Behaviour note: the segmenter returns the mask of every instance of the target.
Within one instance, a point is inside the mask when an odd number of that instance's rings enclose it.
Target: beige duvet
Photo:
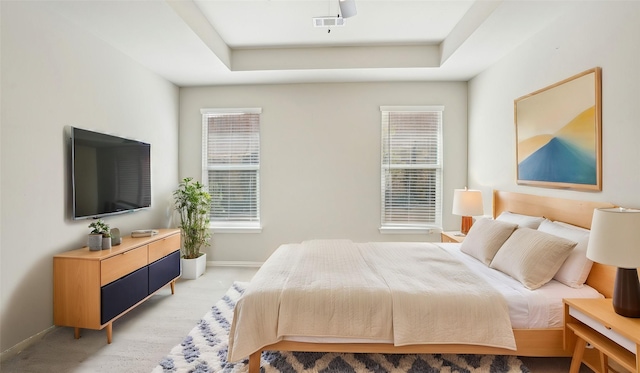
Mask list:
[[[230,333],[228,361],[237,361],[266,346],[291,337],[333,337],[377,341],[392,341],[397,346],[417,344],[470,344],[498,347],[515,350],[515,341],[509,319],[507,303],[502,296],[482,279],[468,270],[466,266],[445,251],[434,245],[422,243],[400,243],[396,244],[356,243],[345,240],[323,240],[284,245],[277,249],[257,273],[237,305]]]

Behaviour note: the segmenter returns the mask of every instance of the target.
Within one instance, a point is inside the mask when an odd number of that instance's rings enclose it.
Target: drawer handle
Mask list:
[[[613,328],[607,325],[604,325],[604,326],[607,330],[611,330]]]

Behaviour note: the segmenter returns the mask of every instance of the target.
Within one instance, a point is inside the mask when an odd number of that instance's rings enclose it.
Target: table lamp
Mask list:
[[[454,189],[453,204],[452,214],[457,215],[462,215],[461,230],[461,235],[466,235],[469,231],[473,223],[472,216],[478,216],[484,214],[481,190],[470,190],[465,187],[465,189]]]
[[[593,214],[591,230],[587,251],[587,257],[595,262],[618,267],[615,282],[612,302],[615,313],[627,317],[640,318],[640,283],[637,270],[640,265],[640,210],[636,209],[616,208],[606,208],[604,209],[595,209]]]

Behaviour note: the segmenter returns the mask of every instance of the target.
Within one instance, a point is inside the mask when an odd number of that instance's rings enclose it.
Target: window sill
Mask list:
[[[209,228],[214,234],[218,233],[231,234],[256,234],[262,232],[262,227],[258,225],[254,226],[241,226],[219,225],[210,225]]]
[[[390,227],[380,227],[378,231],[382,234],[434,234],[439,232],[442,228],[434,227]]]

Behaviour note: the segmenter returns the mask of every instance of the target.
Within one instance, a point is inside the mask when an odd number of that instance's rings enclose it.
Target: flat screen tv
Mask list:
[[[150,144],[120,137],[77,128],[71,126],[71,179],[72,189],[73,219],[94,218],[133,211],[151,206],[150,153]]]

